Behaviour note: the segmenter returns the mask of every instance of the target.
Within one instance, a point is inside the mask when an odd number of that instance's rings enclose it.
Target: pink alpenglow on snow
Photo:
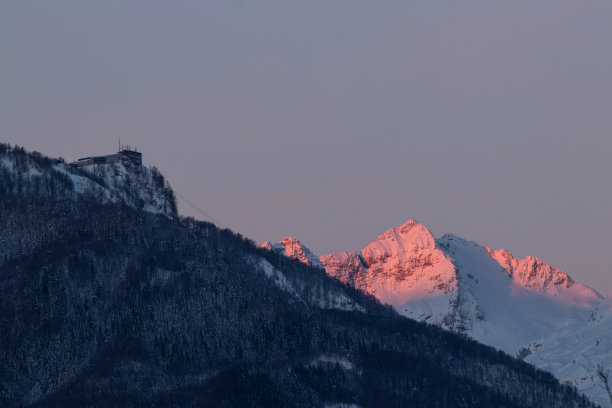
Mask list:
[[[411,219],[400,226],[389,229],[360,251],[348,251],[321,257],[321,261],[325,266],[328,274],[354,286],[361,290],[374,295],[382,302],[399,308],[409,301],[448,295],[456,284],[455,268],[450,258],[436,248],[435,239],[428,229]]]
[[[456,236],[448,234],[436,239],[426,227],[411,219],[402,225],[389,229],[361,250],[352,250],[319,257],[327,274],[376,297],[382,302],[392,305],[399,313],[408,317],[440,326],[449,330],[465,333],[482,342],[511,353],[559,328],[586,319],[602,298],[597,292],[572,280],[566,273],[534,257],[517,259],[505,250],[496,251]],[[312,252],[294,238],[286,238],[280,243],[263,245],[307,264],[314,264]]]
[[[309,266],[324,268],[318,257],[314,254],[298,240],[292,237],[288,236],[284,238],[277,244],[273,244],[269,241],[267,241],[259,247],[269,250],[282,253],[288,257],[299,261]]]
[[[495,251],[487,248],[489,255],[499,263],[504,269],[514,280],[513,284],[515,288],[525,288],[532,291],[555,297],[562,303],[571,304],[581,307],[591,308],[602,298],[598,293],[582,284],[575,282],[567,273],[548,264],[536,257],[528,256],[522,259],[517,259],[510,253],[503,249]]]

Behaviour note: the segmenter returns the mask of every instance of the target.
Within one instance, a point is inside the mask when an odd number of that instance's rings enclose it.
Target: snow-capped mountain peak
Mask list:
[[[424,226],[420,224],[414,219],[410,219],[403,224],[389,229],[377,237],[374,241],[382,243],[397,242],[397,245],[401,247],[405,244],[414,249],[425,248],[435,246],[435,241],[433,236],[429,230]]]
[[[268,241],[261,245],[261,248],[284,254],[288,257],[299,261],[309,266],[316,267],[323,269],[324,267],[317,256],[308,248],[295,238],[287,236],[278,243],[275,244]]]
[[[553,285],[560,285],[563,287],[568,288],[574,285],[574,281],[564,272],[547,264],[537,257],[529,256],[522,259],[518,259],[504,249],[498,250],[494,250],[487,248],[489,255],[496,260],[506,270],[509,275],[513,276],[525,286],[540,291],[544,292]]]
[[[537,257],[529,256],[522,259],[518,259],[509,252],[503,249],[499,250],[494,250],[487,248],[488,254],[499,263],[500,266],[513,278],[515,285],[523,287],[531,291],[558,298],[565,303],[575,304],[583,307],[592,308],[603,297],[594,290],[574,281],[567,273],[546,263]]]
[[[383,302],[402,308],[407,302],[435,297],[445,296],[452,292],[456,286],[455,268],[451,261],[443,252],[436,248],[434,237],[427,228],[411,219],[402,225],[389,229],[360,251],[348,251],[321,257],[321,262],[325,265],[327,273],[366,292],[373,294]],[[422,312],[431,317],[430,310]]]
[[[435,248],[435,241],[434,237],[428,229],[422,225],[417,223],[413,218],[399,226],[391,228],[380,235],[360,252],[368,264],[394,256],[404,258],[409,257],[414,253],[428,252]]]

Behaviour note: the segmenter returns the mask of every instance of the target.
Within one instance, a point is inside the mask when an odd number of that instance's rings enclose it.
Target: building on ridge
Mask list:
[[[99,156],[92,156],[78,159],[77,161],[71,164],[81,167],[98,164],[102,164],[123,163],[129,162],[138,165],[142,165],[142,153],[135,150],[130,150],[129,146],[126,148],[120,149],[118,153],[109,155]]]

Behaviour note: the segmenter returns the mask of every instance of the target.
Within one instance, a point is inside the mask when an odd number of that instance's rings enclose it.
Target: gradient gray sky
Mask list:
[[[320,255],[364,246],[387,228],[414,217],[438,236],[448,231],[490,247],[508,249],[517,256],[534,255],[568,272],[571,276],[605,294],[612,289],[611,253],[612,241],[612,1],[496,1],[245,1],[19,1],[0,2],[0,140],[71,160],[87,155],[115,152],[118,138],[142,150],[146,164],[160,167],[176,191],[202,207],[223,224],[260,242],[293,235]],[[203,218],[182,202],[180,212]]]

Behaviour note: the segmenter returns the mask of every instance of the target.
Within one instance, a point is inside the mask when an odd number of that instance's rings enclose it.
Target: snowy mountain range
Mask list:
[[[0,407],[101,407],[272,406],[345,407],[395,406],[478,407],[595,407],[574,388],[560,383],[549,373],[452,332],[404,318],[368,294],[329,277],[319,259],[294,239],[262,249],[241,235],[189,217],[178,217],[173,192],[159,172],[136,163],[111,163],[82,167],[0,143],[0,380]],[[436,243],[417,235],[417,251],[402,258],[414,271],[435,261],[448,266],[448,255],[435,249]],[[419,259],[418,252],[427,248],[434,254]],[[382,242],[378,252],[372,251],[372,262],[385,247]]]
[[[597,363],[612,368],[612,355],[608,330],[612,321],[611,309],[596,291],[572,280],[568,274],[534,257],[518,259],[505,250],[494,250],[450,234],[437,238],[424,226],[412,219],[401,225],[387,230],[364,248],[322,256],[319,259],[327,274],[376,297],[382,302],[392,305],[401,315],[468,335],[478,341],[523,358],[539,367],[550,371],[562,380],[571,382],[599,403],[606,404],[609,400],[595,373]],[[287,237],[277,244],[266,243],[263,247],[316,267],[316,256],[295,238]]]

